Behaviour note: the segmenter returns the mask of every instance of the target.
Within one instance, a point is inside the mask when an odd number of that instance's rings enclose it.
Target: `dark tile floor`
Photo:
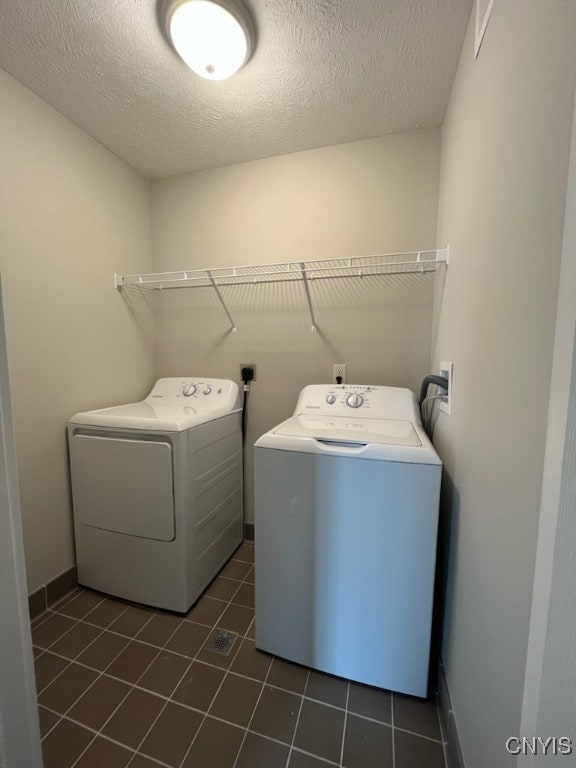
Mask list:
[[[134,606],[87,590],[77,590],[33,622],[32,629],[45,768],[327,768],[444,768],[444,752],[435,704],[328,676],[287,662],[254,649],[254,589],[253,546],[247,542],[241,546],[186,617]],[[227,656],[205,649],[205,643],[215,626],[239,634]]]

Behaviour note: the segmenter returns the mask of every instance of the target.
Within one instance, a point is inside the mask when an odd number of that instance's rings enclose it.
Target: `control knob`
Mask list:
[[[363,405],[364,399],[362,395],[358,393],[353,393],[348,395],[346,401],[347,405],[353,408],[358,408]]]
[[[335,394],[331,393],[329,393],[326,397],[325,399],[327,404],[333,404],[336,402],[336,398]]]
[[[203,390],[203,394],[205,395],[209,395],[211,393],[212,389],[213,388],[209,385],[206,385]]]
[[[186,385],[185,385],[183,389],[183,394],[185,397],[189,397],[195,394],[197,388],[195,384],[191,383]]]

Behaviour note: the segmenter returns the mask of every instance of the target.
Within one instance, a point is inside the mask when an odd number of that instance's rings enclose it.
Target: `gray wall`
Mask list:
[[[438,419],[436,438],[446,471],[442,512],[445,529],[451,533],[443,653],[447,677],[467,768],[504,766],[515,762],[505,751],[505,739],[519,734],[549,393],[574,88],[576,81],[576,6],[572,0],[497,0],[478,60],[473,55],[473,15],[463,50],[443,131],[438,230],[439,242],[449,242],[452,250],[432,360],[454,360],[453,416]]]
[[[576,432],[576,349],[572,356],[572,384],[569,403],[568,422],[562,471],[561,490],[550,598],[547,635],[544,649],[540,696],[537,724],[534,735],[565,737],[571,739],[572,749],[576,751],[576,702],[574,698],[576,683],[576,670],[570,660],[574,660],[576,648],[576,617],[573,607],[576,578],[576,559],[573,552],[576,542]],[[563,766],[566,762],[566,757],[561,754],[548,757],[546,763],[553,766]]]
[[[138,325],[149,320],[144,312],[134,313],[113,287],[113,272],[138,272],[151,270],[150,211],[150,183],[5,73],[0,71],[2,118],[0,122],[0,165],[2,169],[0,199],[3,221],[0,231],[0,260],[29,591],[33,591],[74,564],[74,558],[65,433],[66,420],[77,411],[142,398],[153,379],[153,336]]]
[[[154,263],[156,271],[357,256],[434,247],[436,235],[439,152],[439,129],[417,131],[304,152],[153,182],[153,233]],[[158,320],[157,362],[159,376],[190,375],[220,376],[238,380],[240,362],[255,362],[258,376],[250,392],[248,446],[259,436],[292,413],[300,389],[307,384],[331,381],[332,363],[346,362],[349,382],[417,387],[428,370],[431,338],[432,281],[407,275],[398,278],[319,281],[311,285],[319,330],[312,334],[302,285],[262,285],[223,289],[239,332],[230,335],[227,319],[211,290],[168,291],[154,297]],[[251,449],[246,450],[247,503],[246,518],[252,520],[251,489]]]

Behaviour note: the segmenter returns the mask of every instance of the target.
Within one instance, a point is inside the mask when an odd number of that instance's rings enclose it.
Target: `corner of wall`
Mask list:
[[[439,687],[437,696],[442,736],[444,744],[446,762],[447,768],[466,768],[461,748],[454,710],[453,709],[443,664],[440,662],[438,677]]]

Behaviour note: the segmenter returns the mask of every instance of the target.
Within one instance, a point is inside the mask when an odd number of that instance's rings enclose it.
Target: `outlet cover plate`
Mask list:
[[[439,375],[448,379],[448,396],[439,401],[439,411],[449,416],[452,416],[452,395],[453,373],[453,362],[440,362],[439,367]]]
[[[346,382],[346,363],[341,363],[339,364],[333,364],[333,368],[332,381],[333,384],[337,384],[337,377],[341,377],[342,379],[340,383],[345,384]]]

